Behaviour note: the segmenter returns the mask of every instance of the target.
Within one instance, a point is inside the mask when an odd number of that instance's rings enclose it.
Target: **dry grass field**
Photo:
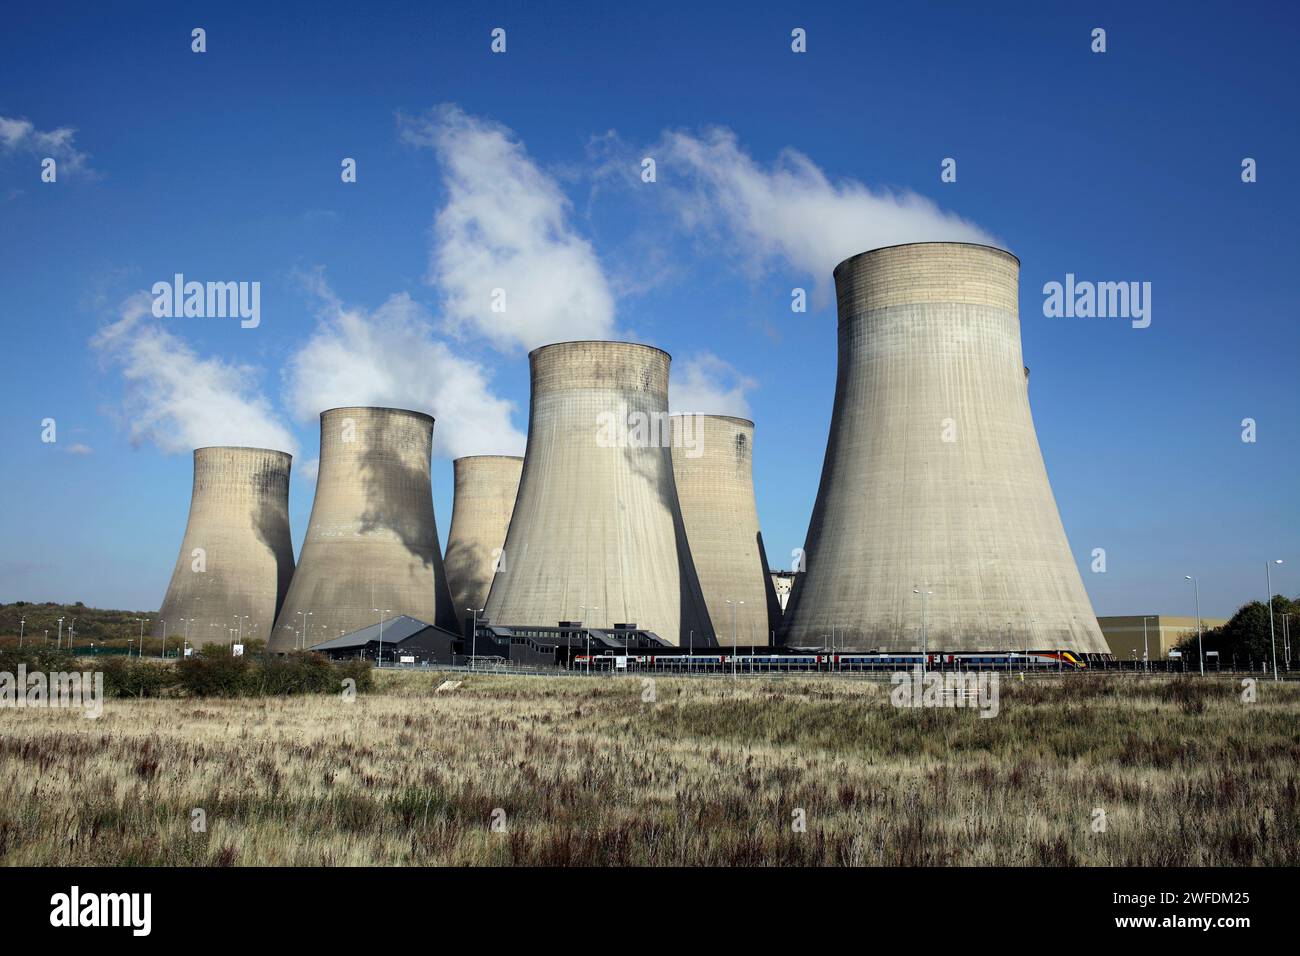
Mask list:
[[[812,677],[759,680],[658,678],[654,702],[644,702],[640,678],[580,679],[450,675],[461,684],[434,690],[448,675],[385,673],[374,692],[349,703],[337,697],[108,701],[99,721],[66,711],[0,710],[0,861],[6,864],[151,865],[553,865],[1294,865],[1300,862],[1300,687],[1260,683],[1257,703],[1242,703],[1236,683],[1077,676],[1003,685],[1000,716],[982,720],[974,710],[895,709],[887,685]],[[206,816],[206,830],[191,826],[196,808]],[[807,823],[802,833],[793,824],[800,809]]]

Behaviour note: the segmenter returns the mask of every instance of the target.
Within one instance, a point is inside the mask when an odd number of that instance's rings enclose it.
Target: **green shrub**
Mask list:
[[[328,694],[341,693],[345,679],[354,679],[358,692],[373,689],[370,664],[355,661],[337,665],[317,653],[299,652],[257,660],[231,656],[228,649],[213,650],[209,647],[177,664],[176,671],[180,686],[187,695],[198,697],[282,696],[313,693]]]
[[[374,686],[372,666],[368,662],[360,660],[351,660],[333,665],[336,683],[335,689],[339,689],[342,681],[349,678],[355,681],[355,687],[358,692],[367,692],[372,690]]]
[[[92,668],[104,674],[104,693],[106,697],[124,698],[135,697],[161,697],[178,684],[178,676],[175,668],[159,663],[113,657],[96,660]]]
[[[177,662],[176,669],[180,685],[186,694],[196,697],[230,697],[241,696],[244,691],[247,674],[251,666],[247,658],[230,656],[229,652],[212,652],[210,646],[201,649],[197,654]]]
[[[340,680],[332,664],[321,655],[308,652],[296,652],[279,657],[268,658],[249,673],[249,684],[247,691],[254,695],[289,695],[307,693],[329,693],[340,689]]]

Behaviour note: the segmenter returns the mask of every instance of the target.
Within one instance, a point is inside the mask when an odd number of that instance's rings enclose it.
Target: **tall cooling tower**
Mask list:
[[[541,347],[531,352],[531,404],[526,456],[501,565],[485,608],[488,619],[502,625],[529,624],[552,626],[562,620],[584,620],[600,628],[624,622],[648,629],[672,644],[712,645],[713,634],[684,531],[673,473],[667,405],[670,356],[657,348],[622,342],[568,342]]]
[[[320,460],[315,499],[296,571],[269,647],[277,653],[310,646],[378,622],[379,617],[405,615],[455,631],[457,623],[444,573],[431,496],[430,467],[434,418],[419,412],[391,408],[351,407],[327,410],[321,414]]]
[[[295,568],[287,508],[291,455],[281,451],[239,447],[207,447],[194,450],[194,471],[191,507],[180,551],[153,633],[155,637],[187,635],[192,645],[231,642],[231,628],[245,639],[268,639]]]
[[[844,261],[834,271],[839,309],[839,364],[832,420],[821,481],[805,548],[806,568],[786,609],[784,642],[802,647],[831,643],[859,650],[920,648],[923,613],[930,650],[1064,649],[1100,653],[1108,652],[1064,533],[1035,435],[1021,350],[1018,310],[1018,259],[1001,249],[962,243],[919,243],[872,250]]]
[[[522,457],[485,455],[458,458],[454,462],[454,503],[445,559],[446,573],[455,611],[459,619],[464,620],[474,616],[466,610],[484,608],[507,533],[517,494],[523,462]]]
[[[673,415],[672,464],[684,525],[700,584],[720,644],[737,645],[769,645],[780,624],[781,612],[771,577],[759,526],[752,473],[753,421],[718,415]]]

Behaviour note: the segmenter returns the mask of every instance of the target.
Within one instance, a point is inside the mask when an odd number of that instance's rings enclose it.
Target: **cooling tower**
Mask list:
[[[445,559],[446,573],[456,615],[462,621],[473,617],[466,609],[484,608],[507,533],[518,489],[523,461],[522,457],[504,456],[471,456],[454,460],[454,501]]]
[[[917,650],[924,615],[929,650],[1032,649],[1107,653],[1059,517],[1033,427],[1019,332],[1017,258],[999,249],[963,243],[920,243],[878,249],[852,257],[836,267],[839,363],[830,435],[805,550],[806,574],[800,575],[785,618],[784,642],[798,646],[830,644],[858,650]]]
[[[352,407],[327,410],[321,414],[320,457],[316,493],[298,564],[269,648],[280,653],[335,638],[390,617],[406,615],[456,632],[457,623],[444,573],[431,496],[430,471],[433,418],[418,412],[391,408]]]
[[[530,353],[531,403],[526,456],[502,562],[486,605],[487,618],[497,624],[555,625],[562,620],[582,620],[599,627],[633,623],[676,645],[712,646],[713,634],[683,528],[672,467],[667,401],[670,355],[656,348],[620,342],[568,342],[541,347]]]
[[[781,612],[769,570],[758,521],[752,471],[753,422],[723,415],[672,415],[672,463],[684,526],[705,602],[720,644],[752,645],[769,645],[780,624]]]
[[[231,628],[238,638],[267,640],[295,569],[287,508],[291,455],[282,451],[237,447],[207,447],[194,450],[194,473],[190,512],[180,551],[153,633],[155,637],[186,635],[192,645],[232,642]]]

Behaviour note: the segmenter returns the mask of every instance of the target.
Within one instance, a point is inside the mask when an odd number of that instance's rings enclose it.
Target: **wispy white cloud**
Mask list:
[[[327,408],[349,405],[371,405],[407,408],[427,412],[435,417],[434,454],[450,458],[485,453],[521,454],[525,437],[511,424],[511,403],[492,394],[487,371],[479,364],[458,355],[436,337],[433,321],[427,310],[404,293],[396,294],[372,311],[345,306],[318,273],[305,280],[320,304],[317,327],[305,345],[289,360],[285,395],[293,415],[310,421]]]
[[[89,176],[95,174],[89,165],[89,154],[77,149],[74,142],[76,132],[74,128],[64,127],[49,131],[42,131],[36,128],[32,122],[24,118],[13,118],[0,116],[0,152],[32,155],[40,158],[51,157],[56,160],[59,175],[78,175]]]
[[[834,182],[809,157],[794,149],[783,150],[771,167],[764,167],[739,146],[736,135],[726,128],[711,128],[697,135],[682,131],[666,133],[655,153],[660,156],[659,179],[682,227],[689,233],[704,235],[719,242],[750,271],[757,272],[774,264],[785,264],[813,277],[819,288],[827,289],[833,268],[846,257],[877,247],[909,242],[942,241],[997,242],[984,229],[940,208],[929,199],[911,191],[874,190],[853,178]]]
[[[704,352],[681,360],[675,360],[670,379],[669,405],[672,413],[718,414],[749,418],[751,414],[746,393],[755,388],[758,383],[713,353]]]
[[[571,203],[554,178],[540,170],[508,127],[468,115],[455,106],[444,105],[419,118],[399,117],[400,136],[409,143],[433,149],[441,165],[449,198],[434,220],[428,280],[442,293],[445,325],[454,332],[475,331],[500,349],[530,348],[560,340],[611,337],[614,327],[615,302],[606,276],[590,242],[575,232],[570,223]],[[496,289],[505,290],[505,311],[493,311]]]
[[[296,452],[295,438],[253,383],[259,372],[253,366],[198,356],[190,345],[165,328],[152,314],[150,294],[140,291],[123,302],[118,320],[100,330],[90,343],[104,361],[118,368],[127,385],[122,412],[133,442],[150,441],[165,453],[174,454],[209,445],[238,445]]]
[[[73,443],[66,448],[66,453],[78,456],[87,456],[93,454],[93,448],[83,443]]]

